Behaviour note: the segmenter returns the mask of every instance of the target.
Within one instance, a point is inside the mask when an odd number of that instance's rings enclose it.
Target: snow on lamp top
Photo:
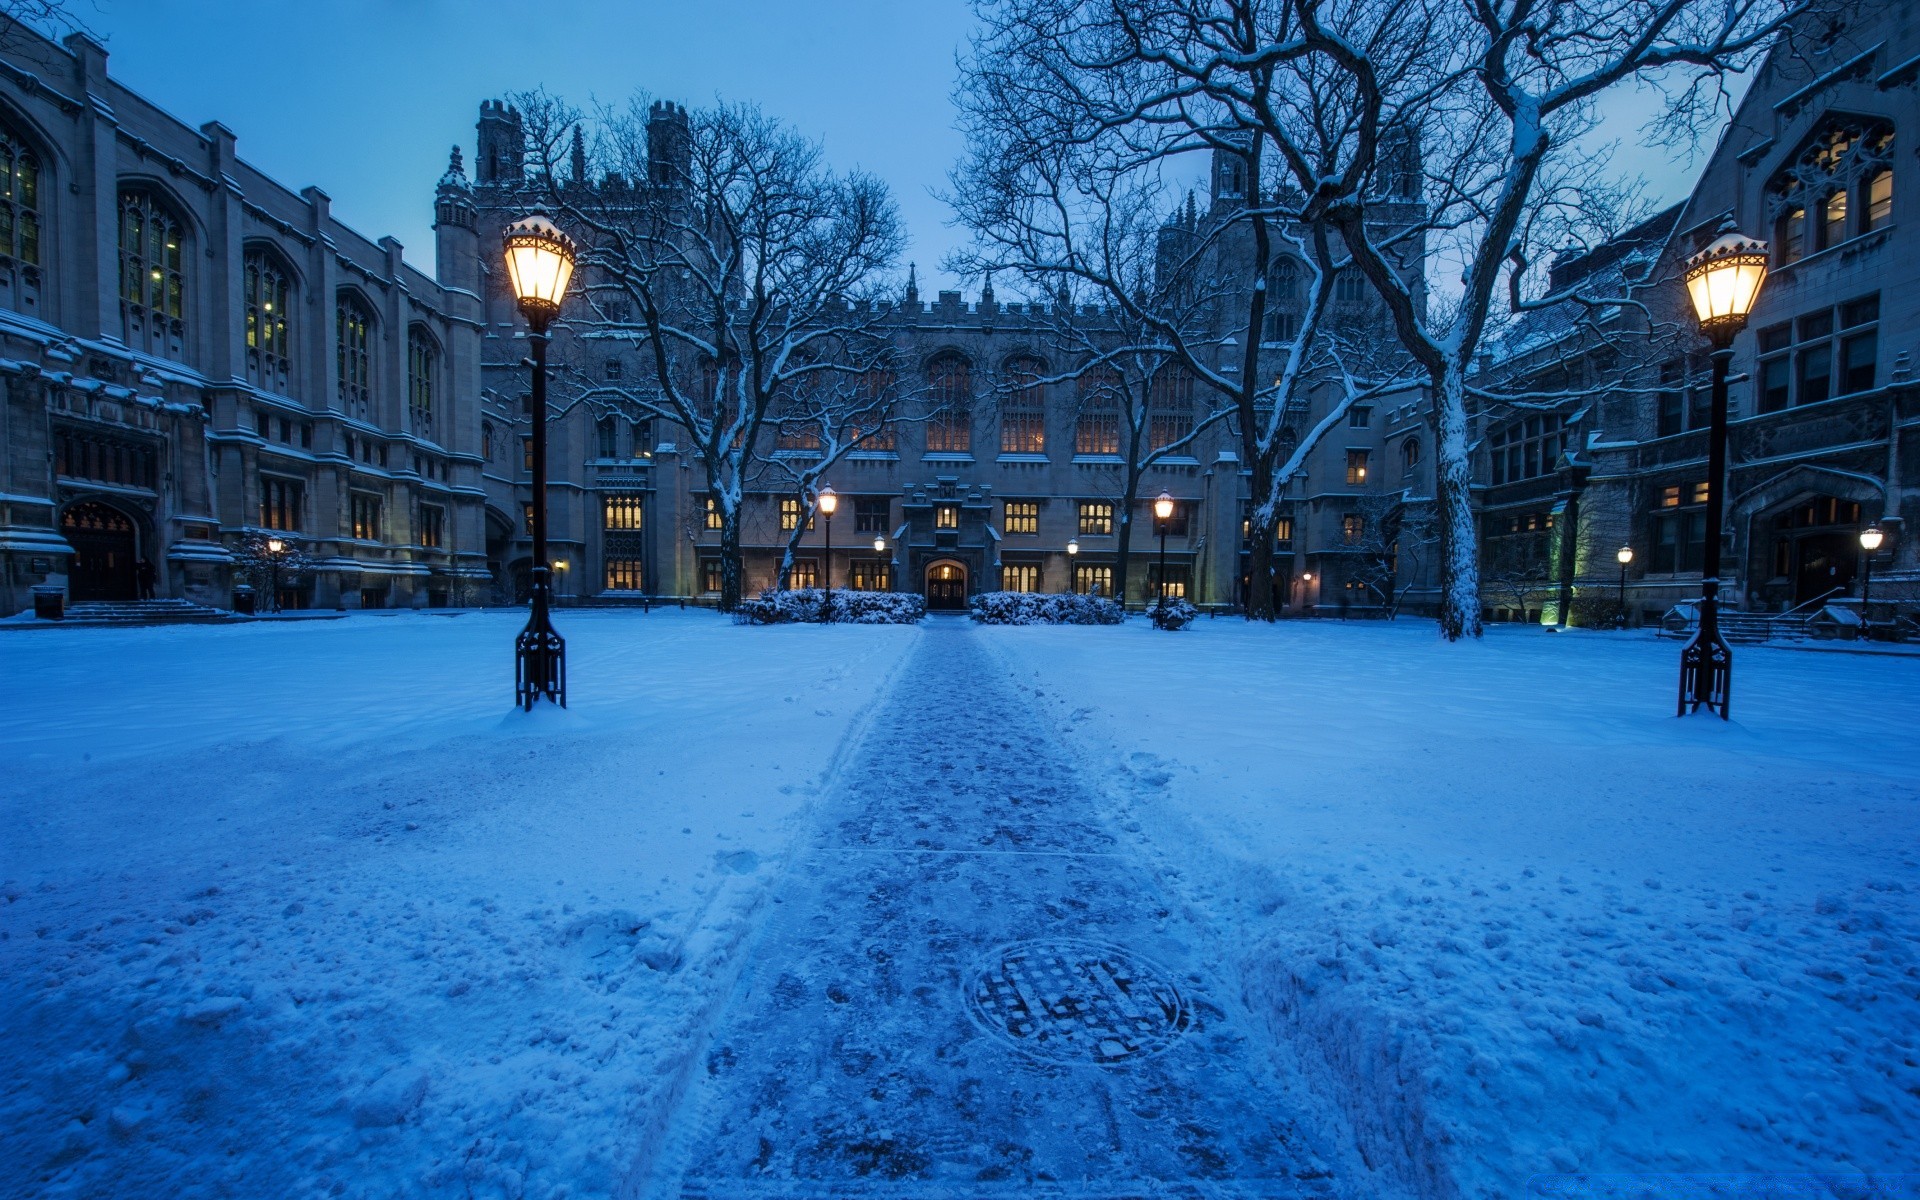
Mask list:
[[[829,486],[823,486],[817,494],[817,506],[826,516],[831,517],[837,511],[837,493]]]
[[[1163,490],[1154,502],[1153,509],[1156,517],[1163,522],[1170,520],[1173,513],[1175,502],[1168,491]]]
[[[1633,560],[1634,552],[1631,546],[1623,545],[1616,553],[1616,559],[1623,566],[1627,565]]]
[[[1859,535],[1859,542],[1863,549],[1870,553],[1877,551],[1884,542],[1884,532],[1876,523],[1862,530]]]
[[[576,254],[576,244],[545,216],[532,215],[508,227],[504,235],[504,254],[512,287],[522,309],[531,319],[537,316],[550,317],[557,312],[573,273]]]
[[[1767,274],[1767,243],[1742,236],[1728,224],[1714,241],[1687,261],[1685,283],[1703,331],[1717,338],[1729,338],[1743,327]]]

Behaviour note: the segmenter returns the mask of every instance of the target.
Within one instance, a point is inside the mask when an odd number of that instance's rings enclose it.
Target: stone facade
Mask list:
[[[1554,620],[1560,576],[1574,578],[1579,593],[1610,600],[1620,589],[1616,550],[1633,548],[1625,591],[1629,616],[1647,622],[1700,593],[1709,404],[1708,343],[1697,334],[1681,281],[1686,259],[1715,237],[1724,221],[1770,244],[1771,271],[1745,331],[1733,343],[1722,599],[1732,608],[1777,613],[1833,602],[1858,606],[1865,565],[1857,534],[1876,520],[1888,534],[1872,569],[1876,616],[1920,602],[1920,552],[1904,525],[1920,498],[1920,384],[1914,364],[1920,320],[1920,182],[1914,173],[1920,135],[1920,29],[1895,8],[1867,8],[1844,26],[1812,31],[1779,48],[1761,70],[1687,201],[1594,254],[1556,267],[1556,287],[1603,296],[1629,288],[1648,306],[1581,327],[1531,317],[1488,366],[1489,380],[1566,387],[1570,380],[1612,381],[1550,414],[1489,413],[1479,468],[1487,571],[1498,574],[1510,557],[1502,537],[1531,534],[1552,578],[1524,605],[1496,586],[1486,594],[1492,615]],[[1531,421],[1556,420],[1566,455],[1517,482],[1495,465]],[[1569,500],[1577,505],[1571,540],[1563,527],[1512,529],[1515,515],[1565,513]]]
[[[999,301],[989,285],[973,300],[951,291],[923,300],[911,277],[885,315],[904,375],[959,368],[974,399],[966,435],[931,446],[925,423],[901,422],[893,450],[854,453],[826,477],[842,498],[828,561],[824,521],[805,536],[796,580],[923,592],[936,607],[993,589],[1108,591],[1123,513],[1114,509],[1125,461],[1082,433],[1074,383],[1047,384],[1039,424],[1009,422],[995,399],[995,386],[1019,360],[1038,361],[1043,375],[1072,370],[1051,334],[1058,313],[1048,304]],[[637,600],[641,593],[705,601],[716,593],[720,533],[705,520],[704,473],[676,444],[675,428],[559,401],[550,431],[549,543],[561,602]],[[438,192],[442,277],[483,297],[483,375],[490,562],[523,595],[530,561],[525,512],[530,501],[522,322],[496,262],[499,231],[530,207],[519,114],[489,101],[479,111],[475,178],[454,171]],[[1291,494],[1295,497],[1281,550],[1282,595],[1291,611],[1364,611],[1374,605],[1352,580],[1367,546],[1353,522],[1399,496],[1430,503],[1432,461],[1417,391],[1368,408],[1320,444]],[[1244,483],[1236,434],[1221,423],[1145,474],[1134,513],[1126,602],[1140,606],[1156,595],[1159,548],[1148,506],[1164,487],[1181,503],[1167,546],[1169,589],[1203,604],[1237,604],[1242,593]],[[566,329],[555,329],[552,361],[576,378],[640,381],[653,369],[631,346],[582,321],[577,300]],[[749,497],[742,533],[746,593],[774,585],[788,536],[779,509],[790,494],[770,489]],[[1229,172],[1216,169],[1208,203],[1169,221],[1170,238],[1222,217],[1244,199]],[[659,103],[652,112],[649,153],[671,154],[685,110]],[[1392,341],[1385,314],[1362,299],[1354,316],[1377,322],[1380,342]],[[1325,412],[1324,397],[1301,407],[1294,424],[1302,433]],[[1238,348],[1221,347],[1219,368],[1238,370]],[[1431,570],[1419,554],[1408,554],[1409,568]],[[1276,362],[1285,345],[1267,347]]]
[[[237,158],[234,135],[217,122],[191,129],[109,77],[105,49],[81,34],[55,45],[18,27],[0,58],[0,193],[0,337],[0,614],[28,607],[33,585],[63,586],[72,599],[133,599],[141,559],[152,564],[156,594],[227,606],[234,581],[232,552],[247,535],[273,531],[297,543],[316,568],[284,591],[289,604],[356,607],[464,603],[487,582],[483,512],[478,297],[440,284],[408,265],[393,238],[371,241],[332,219],[324,191],[287,189]]]

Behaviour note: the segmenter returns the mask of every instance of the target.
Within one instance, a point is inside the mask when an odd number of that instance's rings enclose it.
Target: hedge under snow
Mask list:
[[[1110,599],[1074,594],[1054,594],[1000,591],[980,594],[973,597],[970,605],[972,619],[987,624],[1024,625],[1044,624],[1117,625],[1124,621],[1124,611],[1118,602]]]
[[[829,601],[821,589],[768,590],[754,599],[743,601],[735,615],[736,622],[746,624],[812,623],[899,624],[915,623],[925,615],[925,598],[913,593],[834,590]]]

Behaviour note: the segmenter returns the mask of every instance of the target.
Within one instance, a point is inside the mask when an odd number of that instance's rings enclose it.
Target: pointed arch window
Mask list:
[[[1188,436],[1193,430],[1193,375],[1183,367],[1175,364],[1167,364],[1154,376],[1149,397],[1148,421],[1149,447],[1157,451],[1168,447]]]
[[[336,299],[336,351],[338,375],[338,395],[341,411],[352,417],[363,420],[371,420],[373,399],[371,345],[373,318],[363,303],[351,293],[342,291]]]
[[[290,373],[290,277],[274,255],[262,250],[248,252],[244,260],[244,298],[248,379],[258,387],[282,394],[288,394]]]
[[[177,359],[184,357],[185,223],[154,195],[138,188],[120,191],[120,288],[124,342],[133,349]]]
[[[1044,389],[1039,381],[1045,369],[1040,359],[1030,356],[1018,356],[1007,362],[1008,390],[1002,409],[1001,432],[1001,453],[1042,455],[1046,450]]]
[[[1768,186],[1767,197],[1779,264],[1783,266],[1891,224],[1892,214],[1894,129],[1887,121],[1837,115],[1829,118],[1808,141],[1800,154],[1779,171]]]
[[[13,132],[0,125],[0,305],[20,311],[37,310],[41,285],[41,235],[40,190],[41,168],[39,157]]]
[[[1270,342],[1291,342],[1298,336],[1299,312],[1302,296],[1302,274],[1299,264],[1291,257],[1282,257],[1275,262],[1269,274],[1264,340]]]
[[[933,413],[927,429],[927,452],[932,453],[951,453],[962,454],[970,452],[972,384],[970,363],[956,353],[938,357],[929,367],[929,398]]]
[[[1094,367],[1082,374],[1079,380],[1079,399],[1075,435],[1075,454],[1085,456],[1112,456],[1120,453],[1120,414],[1121,382],[1117,372],[1111,367]]]
[[[437,408],[439,357],[437,345],[423,328],[416,326],[409,329],[408,346],[408,382],[409,412],[412,430],[418,437],[433,438]]]

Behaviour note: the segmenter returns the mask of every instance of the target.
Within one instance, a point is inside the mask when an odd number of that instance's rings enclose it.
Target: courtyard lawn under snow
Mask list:
[[[1112,836],[1208,929],[1219,992],[1308,1091],[1296,1123],[1333,1137],[1335,1195],[1509,1197],[1551,1172],[1911,1172],[1920,1162],[1920,756],[1920,658],[1738,649],[1732,722],[1672,716],[1678,646],[1649,637],[1495,628],[1481,644],[1442,645],[1429,624],[1200,622],[1184,634],[1124,627],[738,627],[708,612],[565,612],[573,708],[520,714],[509,705],[515,613],[358,615],[346,620],[234,626],[0,632],[0,759],[0,1196],[606,1196],[644,1180],[677,1124],[758,934],[807,871],[805,849],[843,800],[841,772],[868,730],[968,695],[893,684],[935,637],[975,639],[1018,697],[998,720],[1042,730],[1105,803]],[[936,1053],[932,1038],[891,1048],[906,1058]],[[859,1194],[907,1194],[876,1177]],[[1167,1054],[1206,1054],[1198,1037]]]

